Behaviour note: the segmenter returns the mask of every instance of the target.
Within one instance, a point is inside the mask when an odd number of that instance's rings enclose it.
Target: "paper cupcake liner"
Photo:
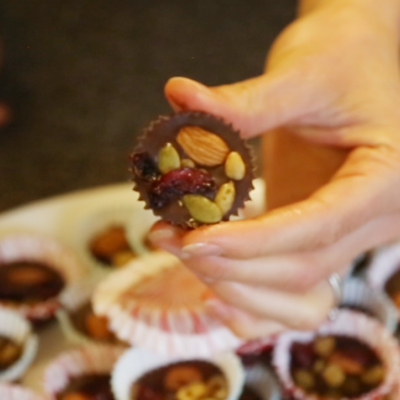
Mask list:
[[[190,308],[182,299],[182,304],[176,305],[172,308],[149,305],[135,298],[135,287],[141,282],[148,281],[159,274],[173,268],[183,268],[185,272],[189,274],[178,259],[169,253],[158,251],[131,262],[129,266],[111,275],[99,285],[93,297],[94,310],[98,314],[107,316],[110,322],[111,330],[122,340],[135,345],[147,348],[152,351],[162,354],[190,356],[207,356],[214,353],[230,350],[238,347],[243,342],[238,338],[218,320],[207,314],[201,300],[198,301],[199,305]],[[196,285],[201,283],[196,278],[192,277]],[[175,296],[173,289],[171,289],[171,296]],[[148,298],[154,300],[154,295]],[[162,288],[165,293],[166,288]]]
[[[308,394],[295,384],[291,377],[290,368],[291,357],[290,350],[291,346],[294,341],[307,343],[313,340],[316,335],[340,335],[349,336],[359,340],[370,346],[377,354],[381,358],[386,370],[386,377],[382,384],[368,393],[359,397],[352,398],[352,400],[377,400],[390,393],[397,387],[400,370],[400,353],[398,345],[396,341],[384,327],[377,321],[363,314],[354,312],[347,310],[341,310],[334,321],[330,321],[323,325],[315,332],[306,332],[290,331],[279,336],[278,340],[273,353],[273,364],[285,392],[291,394],[295,399],[302,400],[317,400],[317,396]]]
[[[272,335],[267,337],[258,339],[251,340],[246,342],[239,347],[236,352],[240,355],[244,355],[255,354],[272,349],[277,341],[278,335]]]
[[[0,399],[3,400],[45,400],[44,397],[37,394],[30,390],[17,385],[5,384],[0,383]]]
[[[59,272],[65,278],[65,288],[82,278],[86,272],[73,254],[56,240],[48,237],[31,234],[16,234],[14,235],[5,237],[0,240],[0,269],[3,264],[19,261],[33,261],[46,264]],[[26,317],[32,320],[45,320],[50,318],[60,306],[60,297],[64,291],[62,291],[58,297],[49,299],[33,304],[20,304],[5,302],[0,302],[0,306],[9,307]]]
[[[281,396],[279,384],[276,378],[271,370],[259,364],[246,368],[245,377],[245,385],[252,389],[263,400],[280,400]]]
[[[390,333],[394,333],[396,331],[398,322],[398,315],[397,308],[385,293],[372,289],[363,281],[357,278],[348,278],[344,284],[341,305],[359,307],[364,309],[372,314],[372,316],[377,318],[386,328]]]
[[[116,362],[123,352],[123,349],[113,346],[97,345],[95,346],[85,346],[75,350],[64,352],[53,361],[46,369],[44,377],[44,389],[51,399],[56,399],[57,394],[66,388],[72,378],[81,376],[87,374],[92,374],[111,373]]]
[[[0,373],[0,381],[7,382],[12,382],[22,377],[25,372],[31,364],[36,356],[38,345],[38,339],[36,335],[32,333],[31,326],[28,321],[18,314],[12,311],[5,309],[0,309],[0,336],[8,338],[18,344],[23,346],[22,353],[19,359],[8,368]]]
[[[132,384],[149,371],[171,364],[190,359],[187,357],[183,358],[162,356],[140,348],[132,348],[125,353],[118,361],[112,375],[112,388],[116,400],[130,400],[131,390]],[[210,362],[220,368],[228,382],[229,390],[229,395],[226,400],[237,400],[242,392],[245,377],[244,372],[239,359],[234,353],[227,352],[211,357],[196,357],[196,360],[202,360]]]

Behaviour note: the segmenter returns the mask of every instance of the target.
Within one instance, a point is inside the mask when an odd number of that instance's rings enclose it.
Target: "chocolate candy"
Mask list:
[[[111,390],[110,379],[110,374],[91,374],[89,375],[84,375],[72,378],[68,385],[62,392],[57,394],[57,400],[115,400]]]
[[[21,357],[22,353],[22,346],[18,344],[12,340],[8,338],[0,336],[0,371],[4,371],[17,361]]]
[[[335,399],[359,397],[373,390],[383,382],[385,375],[385,369],[381,361],[376,354],[370,347],[356,339],[344,336],[317,336],[312,343],[302,343],[294,342],[291,347],[291,372],[294,382],[306,392],[317,395],[317,397]]]
[[[90,240],[89,246],[91,254],[101,263],[106,266],[113,266],[117,267],[122,266],[135,257],[135,255],[128,242],[126,236],[125,228],[117,225],[113,225],[100,232]]]
[[[98,316],[94,314],[93,310],[90,303],[87,303],[71,314],[71,320],[75,328],[80,331],[85,335],[97,341],[103,342],[118,343],[119,341],[109,329],[108,326],[108,319],[105,317]]]
[[[21,303],[33,303],[43,301],[57,296],[65,286],[65,280],[58,271],[46,265],[40,263],[27,261],[21,261],[0,265],[0,300]]]
[[[165,399],[188,400],[199,400],[204,399],[213,400],[225,400],[228,396],[228,388],[226,380],[219,368],[209,362],[194,360],[176,363],[157,369],[147,373],[134,383],[132,389],[131,400],[161,400]]]
[[[253,170],[252,158],[248,147],[233,128],[217,117],[201,112],[183,112],[168,116],[161,117],[150,125],[135,150],[130,156],[135,184],[134,190],[139,192],[141,200],[146,201],[146,208],[152,209],[154,214],[169,222],[187,229],[195,228],[204,224],[211,224],[229,220],[230,215],[235,215],[249,197],[249,193],[252,188]]]

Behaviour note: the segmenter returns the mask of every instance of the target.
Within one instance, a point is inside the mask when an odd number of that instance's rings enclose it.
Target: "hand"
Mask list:
[[[379,13],[350,2],[333,2],[334,6],[318,9],[298,19],[281,34],[270,51],[265,75],[236,84],[210,88],[184,78],[171,79],[164,90],[173,108],[202,110],[221,116],[242,131],[243,138],[250,138],[272,129],[282,127],[311,143],[349,151],[346,161],[328,184],[318,190],[305,200],[267,213],[251,220],[223,223],[184,233],[163,223],[156,224],[151,238],[159,245],[183,257],[186,265],[207,283],[221,300],[214,299],[209,302],[210,309],[227,323],[239,335],[247,337],[263,336],[286,328],[313,329],[323,321],[332,305],[333,297],[326,278],[335,271],[343,271],[353,257],[365,250],[400,236],[400,90],[397,27],[387,24]]]

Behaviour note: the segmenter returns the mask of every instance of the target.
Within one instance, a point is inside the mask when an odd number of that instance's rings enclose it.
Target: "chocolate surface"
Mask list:
[[[125,228],[119,225],[110,225],[109,227],[97,233],[90,241],[88,245],[92,256],[105,266],[120,266],[124,264],[134,257],[135,255],[127,239]]]
[[[101,342],[114,343],[119,343],[118,339],[115,336],[108,328],[108,321],[106,317],[99,317],[94,314],[91,304],[87,303],[74,312],[70,316],[71,320],[75,328],[76,329],[84,334],[84,335]]]
[[[59,400],[72,400],[76,399],[83,400],[114,400],[114,397],[112,393],[109,374],[91,374],[72,378],[65,389],[61,392],[57,394],[56,399]]]
[[[145,132],[131,156],[132,168],[135,184],[134,190],[139,191],[140,199],[146,202],[146,208],[151,208],[155,215],[159,216],[165,220],[185,228],[194,228],[203,224],[192,217],[188,210],[182,203],[182,196],[186,194],[199,194],[213,201],[219,188],[225,183],[233,182],[235,189],[235,197],[233,203],[228,212],[223,214],[222,220],[227,221],[231,215],[237,214],[238,209],[243,207],[245,201],[249,199],[249,192],[252,188],[253,170],[252,156],[248,147],[233,128],[222,120],[212,115],[200,112],[182,112],[169,116],[163,116],[153,122]],[[227,146],[230,152],[236,152],[240,154],[246,168],[243,178],[235,180],[228,178],[225,172],[224,160],[217,165],[206,165],[196,161],[183,149],[182,144],[178,142],[177,137],[182,128],[195,127],[218,136]],[[180,161],[190,159],[196,164],[191,167],[181,167],[164,174],[158,169],[159,152],[166,144],[170,144],[178,152]],[[214,149],[211,144],[209,148],[210,155],[214,157]],[[202,157],[207,156],[207,149],[203,150]],[[192,145],[191,150],[196,153],[196,146]],[[202,148],[204,143],[197,147]]]
[[[320,336],[310,343],[294,342],[291,347],[291,362],[290,369],[294,382],[306,392],[323,398],[336,399],[357,397],[366,394],[381,384],[384,378],[385,369],[379,357],[369,346],[354,338],[343,336]]]
[[[58,271],[44,264],[36,262],[23,261],[4,264],[0,264],[0,300],[21,303],[31,303],[43,301],[57,296],[65,286],[65,280]]]
[[[400,308],[400,269],[394,273],[388,280],[385,285],[385,290],[389,296],[394,302],[396,304],[397,308]]]
[[[195,360],[175,363],[153,370],[145,374],[132,385],[132,389],[131,400],[156,400],[173,399],[181,397],[178,392],[183,388],[188,387],[192,384],[200,384],[205,388],[210,380],[216,377],[222,378],[226,386],[226,381],[221,370],[213,364],[205,361]],[[207,394],[206,388],[202,397],[212,398],[212,394]]]

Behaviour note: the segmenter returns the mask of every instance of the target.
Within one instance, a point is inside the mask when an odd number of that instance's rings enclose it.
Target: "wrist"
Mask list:
[[[382,2],[375,0],[299,0],[298,9],[298,15],[301,17],[311,14],[316,14],[325,15],[326,17],[343,14],[347,17],[358,19],[362,18],[368,21],[372,21],[388,31],[390,34],[395,36],[397,40],[400,39],[400,0],[386,0]]]

